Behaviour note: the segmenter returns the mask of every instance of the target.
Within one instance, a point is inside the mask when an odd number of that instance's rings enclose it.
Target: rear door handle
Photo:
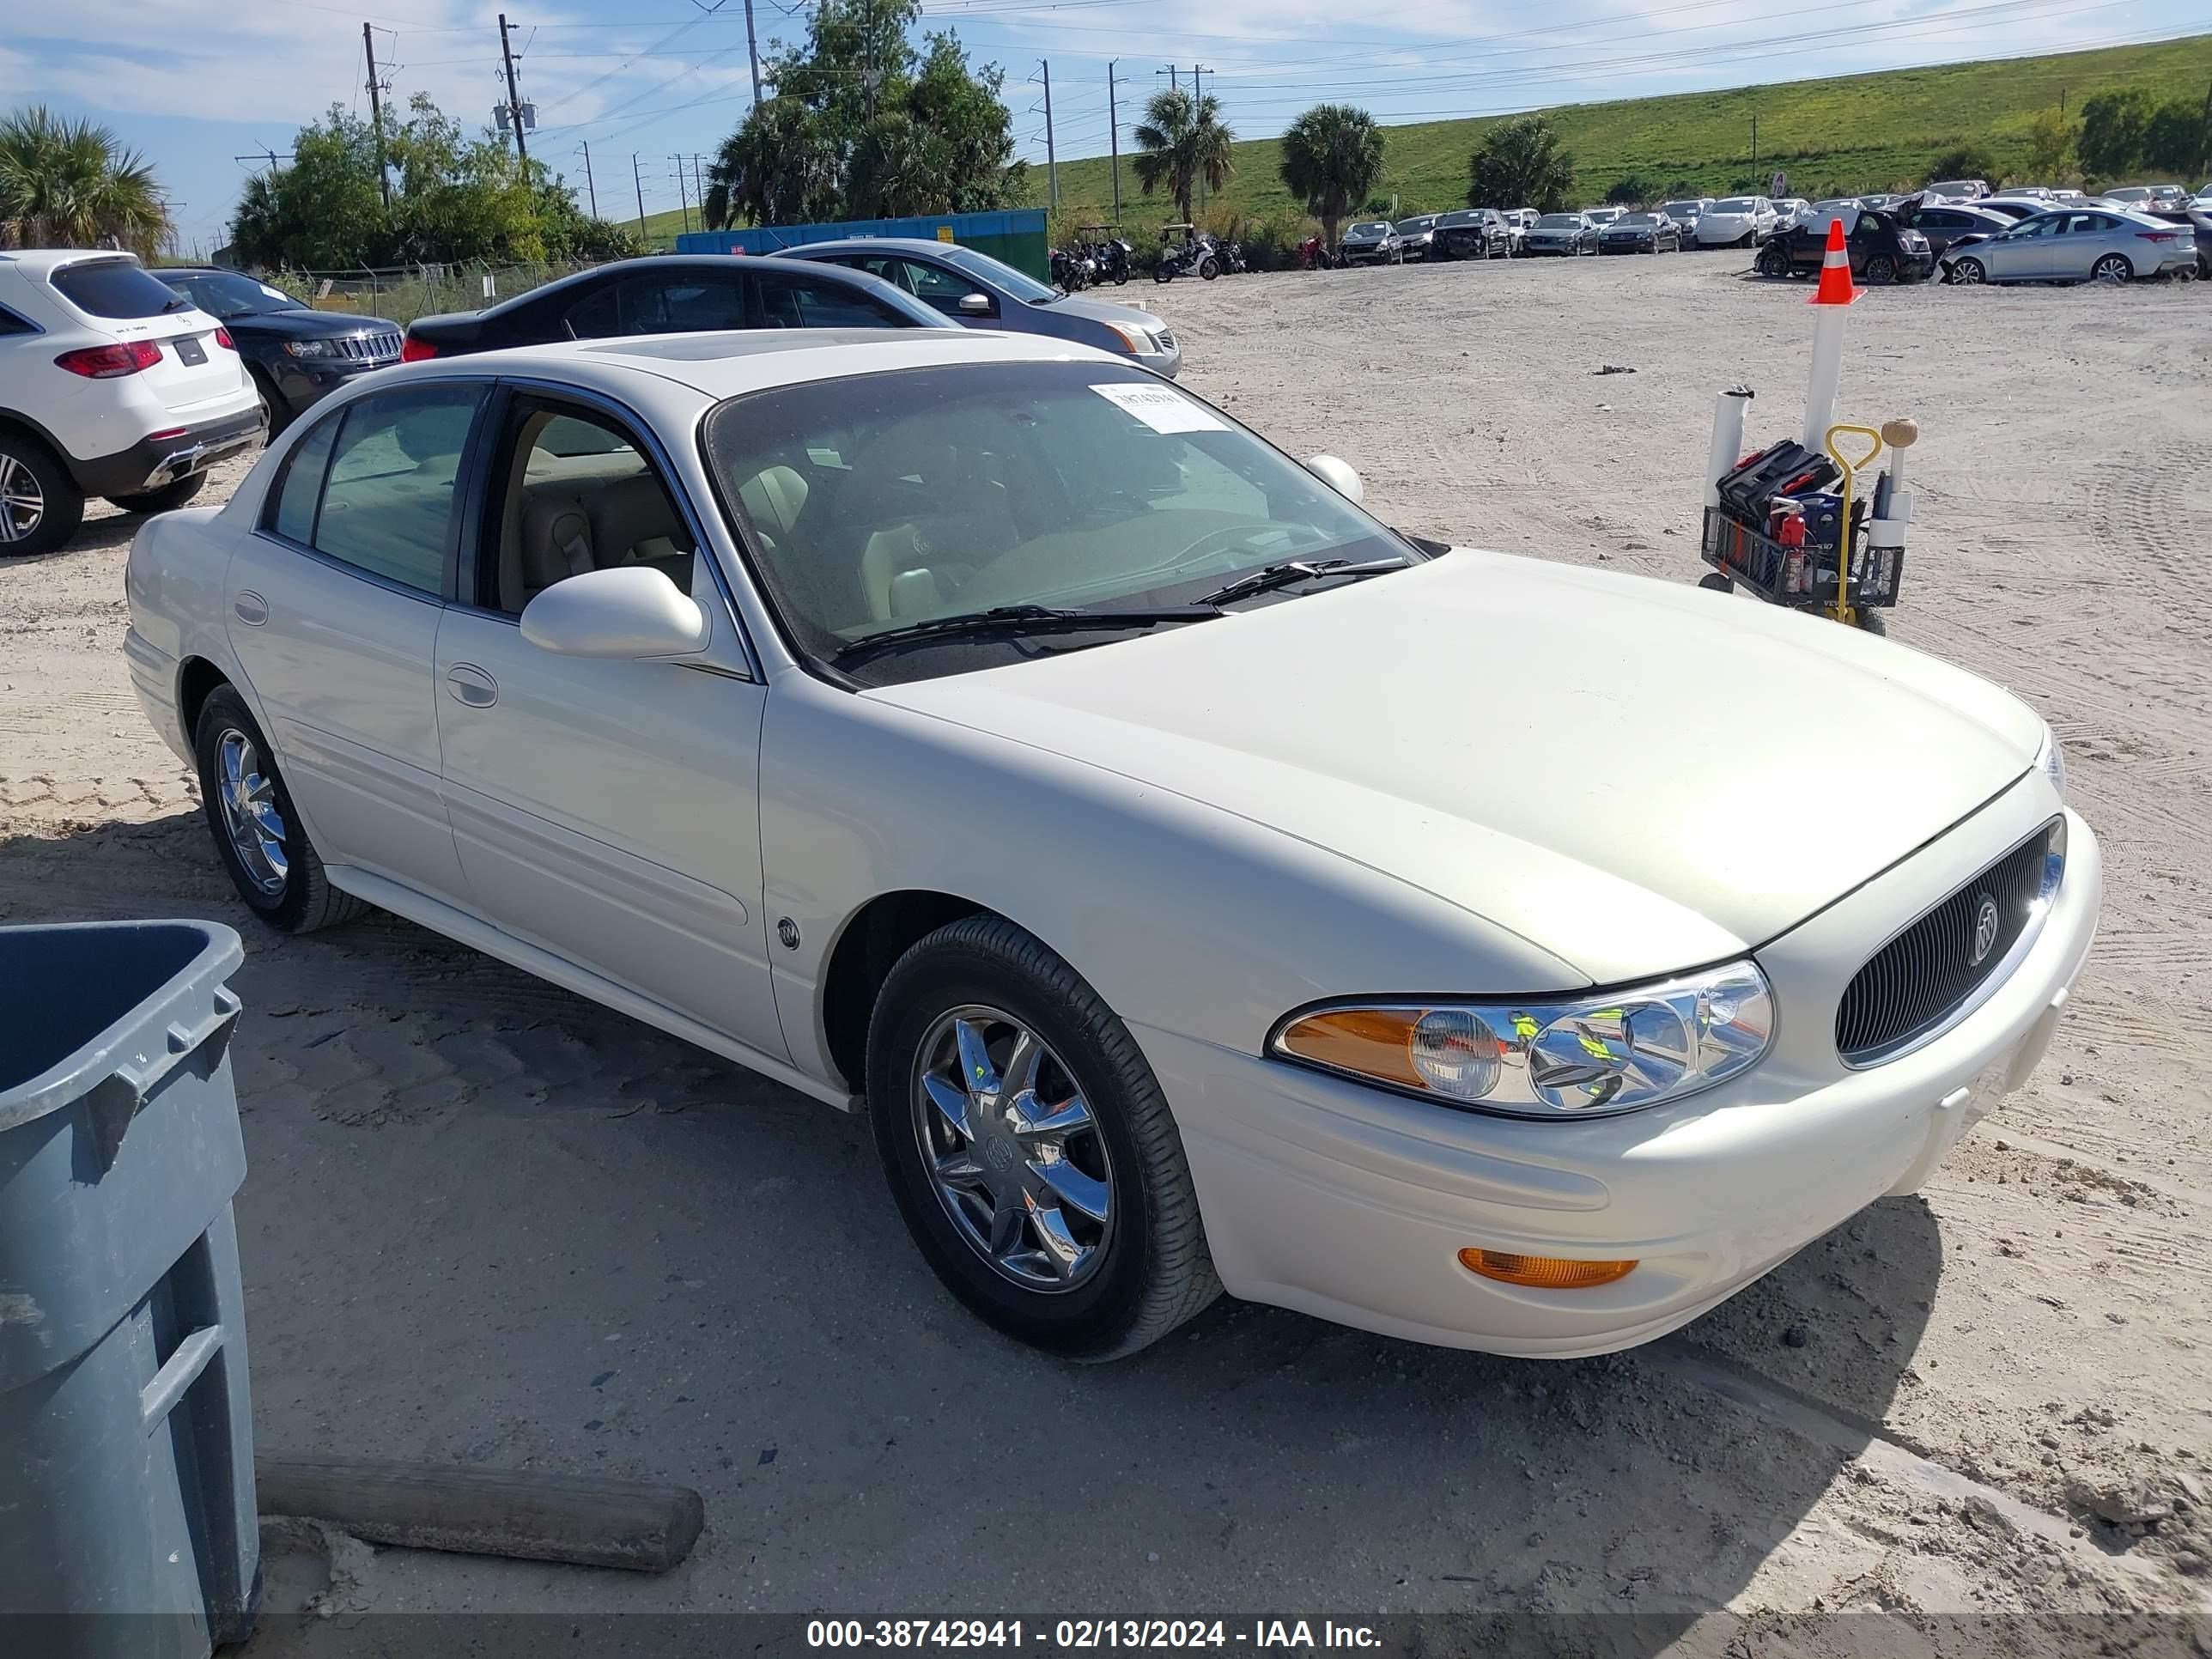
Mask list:
[[[450,695],[464,704],[472,708],[489,708],[497,702],[497,684],[489,674],[472,665],[457,663],[448,669],[446,678]]]
[[[269,612],[266,602],[258,593],[250,590],[241,590],[234,598],[234,612],[239,620],[249,626],[260,627],[268,621]]]

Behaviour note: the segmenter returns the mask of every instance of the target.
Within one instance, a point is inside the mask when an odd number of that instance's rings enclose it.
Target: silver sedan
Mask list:
[[[1942,259],[1946,280],[1966,286],[1989,282],[2087,281],[2124,283],[2195,268],[2197,253],[2195,234],[2191,227],[2130,212],[2105,209],[2063,209],[2030,216],[1990,240],[1954,245]]]

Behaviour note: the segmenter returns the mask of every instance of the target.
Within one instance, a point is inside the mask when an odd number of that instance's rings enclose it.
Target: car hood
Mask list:
[[[1060,316],[1077,317],[1097,322],[1144,329],[1157,333],[1169,328],[1165,321],[1154,313],[1137,307],[1072,295],[1036,307],[1037,310]]]
[[[1919,848],[2005,789],[2032,765],[2043,726],[2017,698],[1960,670],[1832,623],[1658,581],[1463,549],[1433,562],[1212,621],[1023,664],[872,690],[866,696],[1184,795],[1383,872],[1521,935],[1601,984],[1725,958],[1773,938]]]
[[[249,314],[228,320],[226,326],[242,337],[259,337],[277,339],[340,337],[362,333],[398,333],[400,325],[378,318],[347,313],[331,313],[311,310],[289,310]]]

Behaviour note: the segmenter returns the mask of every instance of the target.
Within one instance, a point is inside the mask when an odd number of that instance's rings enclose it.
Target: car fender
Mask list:
[[[1330,995],[1447,989],[1473,994],[1583,988],[1588,978],[1528,940],[1385,872],[1210,804],[1106,769],[791,672],[773,683],[762,734],[760,817],[766,905],[778,1012],[795,1065],[827,1082],[839,1076],[827,1047],[823,994],[825,968],[843,931],[872,899],[897,891],[951,895],[1008,917],[1061,955],[1133,1028],[1153,1028],[1249,1054],[1261,1053],[1269,1028],[1291,1008]]]

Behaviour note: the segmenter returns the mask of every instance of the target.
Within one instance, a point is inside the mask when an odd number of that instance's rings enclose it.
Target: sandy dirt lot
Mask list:
[[[252,1171],[239,1201],[261,1447],[676,1478],[704,1492],[710,1525],[690,1563],[661,1580],[398,1552],[349,1554],[338,1607],[1085,1613],[1212,1609],[1644,1615],[1582,1632],[1592,1651],[1838,1650],[1852,1638],[1812,1614],[1879,1610],[1924,1652],[1990,1652],[2008,1615],[2081,1615],[2082,1625],[2007,1630],[2012,1651],[2067,1650],[2096,1638],[2212,1653],[2212,295],[2203,289],[1875,292],[1854,311],[1842,406],[1854,416],[1917,416],[1920,514],[1893,636],[2010,684],[2052,720],[2109,863],[2105,933],[2052,1054],[1918,1197],[1881,1202],[1677,1337],[1623,1357],[1544,1365],[1420,1348],[1230,1303],[1134,1364],[1070,1370],[1005,1344],[956,1309],[907,1244],[863,1126],[417,928],[384,918],[295,941],[257,928],[220,872],[185,771],[143,724],[120,657],[128,520],[100,517],[66,553],[0,568],[0,921],[182,914],[228,920],[248,941],[236,1066]],[[1711,398],[1736,380],[1755,386],[1754,433],[1794,434],[1803,387],[1804,289],[1744,280],[1736,258],[1698,255],[1137,284],[1111,295],[1159,307],[1187,343],[1188,383],[1299,454],[1327,448],[1360,467],[1382,515],[1406,530],[1690,582]],[[254,1652],[338,1652],[349,1625],[277,1605]]]

